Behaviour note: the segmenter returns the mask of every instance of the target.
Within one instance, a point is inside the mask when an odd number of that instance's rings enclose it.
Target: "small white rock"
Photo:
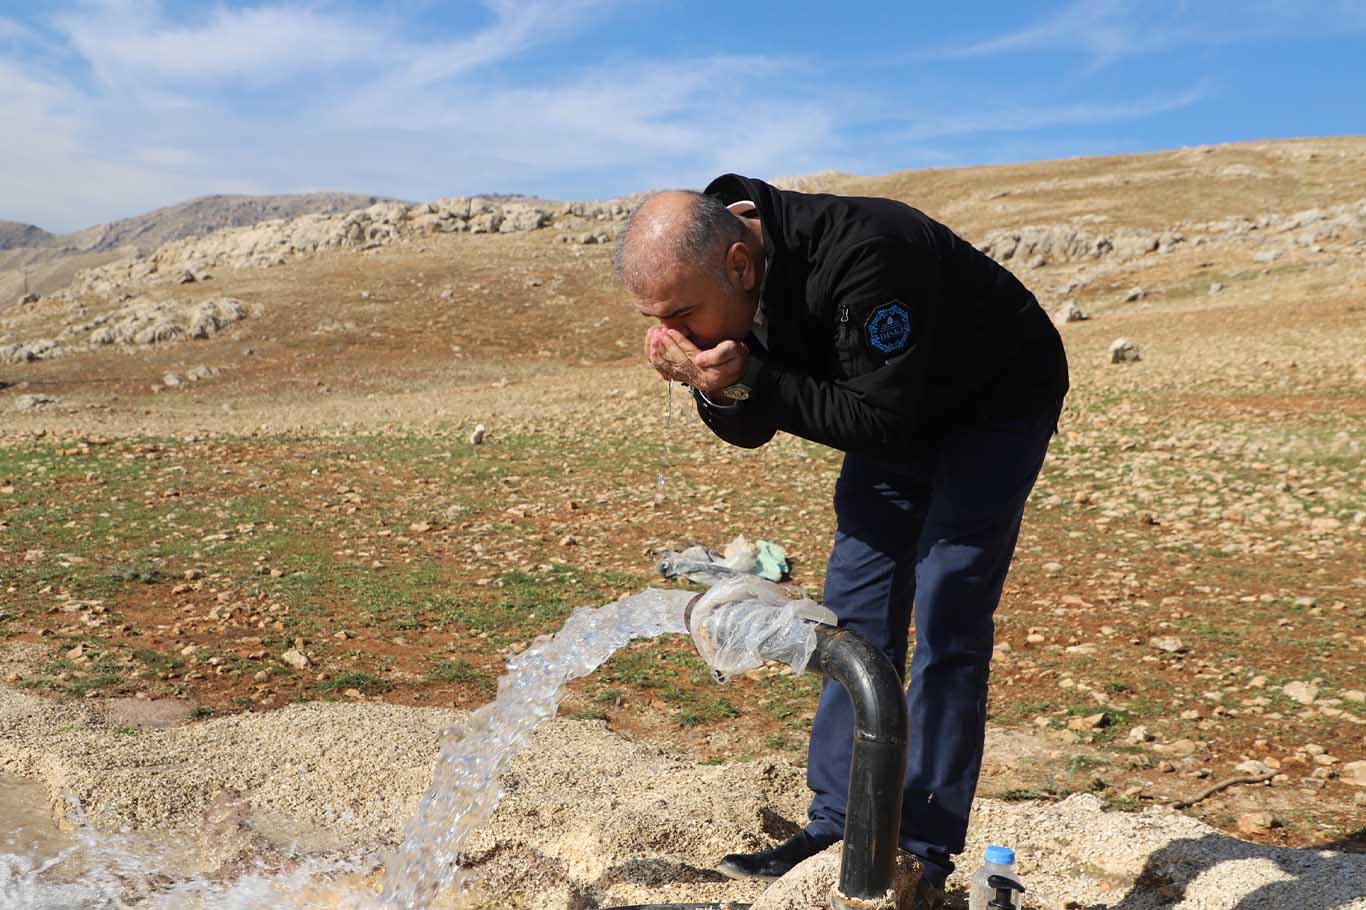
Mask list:
[[[1293,681],[1283,686],[1282,691],[1288,698],[1300,704],[1311,705],[1317,699],[1319,691],[1318,686],[1302,681]]]
[[[469,440],[470,444],[475,445],[482,444],[486,433],[486,428],[482,423],[478,423],[470,435]]]
[[[1128,363],[1137,362],[1142,359],[1139,347],[1135,342],[1124,338],[1118,338],[1113,341],[1109,347],[1110,363]]]

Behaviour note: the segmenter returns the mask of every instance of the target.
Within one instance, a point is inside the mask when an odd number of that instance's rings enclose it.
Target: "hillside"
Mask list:
[[[835,527],[830,501],[840,453],[784,435],[752,452],[722,445],[639,358],[643,321],[613,279],[609,252],[630,204],[456,197],[224,229],[82,271],[65,290],[0,316],[0,669],[24,697],[56,700],[51,713],[26,726],[14,766],[55,792],[80,780],[94,819],[156,825],[159,799],[119,802],[121,792],[164,793],[157,740],[117,733],[119,772],[106,786],[83,756],[106,753],[44,731],[93,728],[91,711],[169,712],[179,739],[237,730],[219,753],[187,747],[177,761],[176,805],[208,806],[214,767],[248,754],[275,762],[284,710],[381,717],[485,703],[507,658],[584,607],[654,584],[659,551],[696,540],[718,548],[739,534],[783,543],[797,584],[819,592]],[[894,196],[937,216],[1013,270],[1062,321],[1073,389],[1027,515],[997,621],[983,795],[987,823],[1071,866],[1077,829],[1132,850],[1117,867],[1091,852],[1085,887],[1060,876],[1047,893],[1102,908],[1264,906],[1329,906],[1309,869],[1359,869],[1365,799],[1366,491],[1366,137],[1244,143],[1130,156],[860,176],[831,172],[800,179],[806,189]],[[604,728],[604,742],[630,741],[729,770],[801,762],[819,682],[765,671],[717,688],[685,639],[631,646],[572,687],[560,713]],[[541,834],[485,856],[491,881],[569,868],[603,895],[619,879],[597,859],[606,833],[567,834],[540,821]],[[1265,900],[1201,902],[1195,884],[1241,881],[1255,859]],[[617,772],[573,756],[554,786]],[[245,774],[243,800],[268,807],[285,798]],[[711,845],[684,852],[659,877],[677,889],[677,863],[703,863]],[[1184,843],[1167,851],[1119,832],[1137,827]],[[325,750],[296,759],[330,781]],[[1140,356],[1116,363],[1111,347],[1126,338]],[[666,802],[659,823],[683,825]]]
[[[10,221],[0,220],[0,251],[43,245],[51,241],[54,235],[34,225]]]
[[[53,235],[36,227],[0,221],[0,310],[12,303],[27,271],[29,288],[43,294],[63,287],[77,270],[111,260],[149,252],[167,242],[207,234],[221,229],[251,225],[270,219],[291,219],[305,214],[345,212],[377,203],[381,197],[344,193],[326,192],[266,196],[210,195],[62,235]]]

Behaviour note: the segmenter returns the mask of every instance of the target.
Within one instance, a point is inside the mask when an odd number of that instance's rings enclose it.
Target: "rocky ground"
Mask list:
[[[739,533],[785,544],[797,583],[818,591],[833,529],[829,501],[838,455],[787,437],[754,452],[726,449],[635,357],[642,324],[610,279],[609,246],[622,205],[550,207],[514,200],[451,200],[218,235],[84,275],[70,291],[2,312],[0,383],[0,626],[9,685],[64,703],[178,705],[185,730],[229,721],[250,726],[299,701],[468,708],[485,700],[506,656],[561,622],[570,609],[650,584],[657,551],[695,539],[717,547]],[[1189,149],[1156,155],[865,178],[822,174],[813,187],[899,196],[940,217],[1007,263],[1054,309],[1088,316],[1062,325],[1075,387],[1030,510],[1000,613],[983,795],[1020,814],[1105,805],[1116,823],[1202,796],[1211,785],[1241,779],[1188,807],[1211,844],[1247,842],[1243,860],[1278,863],[1275,846],[1360,850],[1366,787],[1363,740],[1366,519],[1362,447],[1366,413],[1366,141],[1339,139]],[[639,744],[724,768],[800,760],[815,698],[812,681],[773,672],[716,688],[684,641],[632,646],[574,689],[564,711]],[[1081,906],[1136,906],[1121,885]],[[36,758],[0,758],[0,768],[34,773]],[[1139,359],[1111,362],[1119,338],[1131,341]],[[197,777],[201,802],[217,785]]]

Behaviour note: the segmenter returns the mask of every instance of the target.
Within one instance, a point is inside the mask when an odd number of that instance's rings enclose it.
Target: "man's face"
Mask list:
[[[711,348],[725,340],[742,340],[750,330],[757,302],[726,278],[707,273],[695,267],[679,266],[633,293],[634,304],[642,315],[656,319],[664,327],[679,331],[701,349]]]

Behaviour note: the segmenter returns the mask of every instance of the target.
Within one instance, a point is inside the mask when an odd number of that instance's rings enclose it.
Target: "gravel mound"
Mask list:
[[[383,705],[309,704],[130,734],[97,705],[53,703],[7,688],[0,691],[0,772],[39,778],[56,797],[65,788],[79,798],[97,826],[196,832],[221,823],[226,799],[249,817],[289,821],[296,837],[302,830],[329,835],[327,849],[376,850],[392,844],[429,780],[441,729],[460,718],[454,712]],[[756,901],[766,888],[762,883],[732,882],[713,870],[725,852],[762,848],[793,833],[808,802],[801,767],[773,760],[707,766],[661,748],[629,741],[596,722],[560,719],[544,726],[504,779],[505,798],[489,824],[468,844],[467,861],[481,876],[473,904],[575,910],[643,902]],[[988,841],[1015,847],[1030,907],[1126,910],[1252,910],[1293,907],[1366,909],[1366,855],[1261,846],[1226,837],[1194,819],[1157,808],[1139,814],[1106,811],[1099,798],[1078,794],[1057,804],[979,800],[962,871],[949,884],[960,890]],[[763,896],[766,910],[822,908],[821,887],[802,876]],[[807,872],[828,881],[833,866],[827,857]]]

